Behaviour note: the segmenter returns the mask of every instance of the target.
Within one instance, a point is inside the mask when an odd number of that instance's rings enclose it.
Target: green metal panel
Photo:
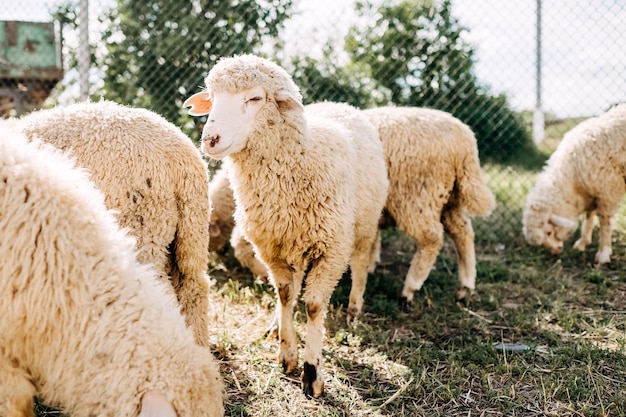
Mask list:
[[[62,76],[62,68],[59,58],[54,26],[53,22],[0,21],[0,78],[7,79],[52,80],[60,80]]]

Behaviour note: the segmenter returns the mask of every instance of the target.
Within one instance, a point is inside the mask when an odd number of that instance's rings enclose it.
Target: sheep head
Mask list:
[[[192,107],[188,114],[197,115],[209,114],[202,135],[201,151],[215,159],[221,159],[242,150],[247,146],[248,138],[261,127],[287,121],[295,115],[302,115],[303,111],[302,98],[298,88],[284,69],[272,62],[254,55],[242,55],[221,59],[208,74],[205,80],[206,90],[195,94],[184,102],[183,107]]]
[[[556,214],[548,207],[535,204],[530,204],[524,209],[523,224],[523,232],[527,242],[533,245],[540,245],[554,254],[558,254],[562,252],[564,242],[576,229],[578,225],[577,221]]]

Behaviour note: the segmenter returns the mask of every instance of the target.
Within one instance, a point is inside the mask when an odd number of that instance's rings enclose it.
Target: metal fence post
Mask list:
[[[542,0],[537,0],[536,21],[536,103],[533,116],[533,139],[535,144],[537,145],[541,144],[544,138],[544,114],[542,108],[542,96],[541,98],[542,88],[541,82],[542,74],[541,72],[542,68],[542,62],[541,39],[542,35],[541,30],[541,16]]]
[[[88,0],[80,0],[79,5],[79,38],[78,55],[79,77],[79,96],[80,100],[86,100],[89,96],[89,77],[90,61],[89,38],[89,23],[88,25],[89,15],[88,8],[89,4]]]

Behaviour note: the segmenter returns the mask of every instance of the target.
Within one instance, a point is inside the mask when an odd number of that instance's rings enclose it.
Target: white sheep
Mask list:
[[[443,245],[444,231],[451,237],[457,252],[460,288],[457,292],[457,298],[464,299],[475,289],[476,268],[474,237],[470,215],[488,215],[495,206],[495,199],[485,182],[482,175],[475,136],[469,127],[448,113],[428,108],[386,106],[364,110],[364,113],[377,128],[383,145],[390,183],[389,193],[385,209],[399,228],[416,241],[418,249],[411,262],[401,295],[410,303],[427,278]]]
[[[209,227],[210,207],[208,193],[208,174],[205,163],[193,142],[174,125],[152,111],[124,106],[108,101],[75,104],[36,112],[19,119],[20,129],[29,137],[37,137],[72,155],[79,165],[89,170],[93,181],[104,193],[107,207],[116,211],[120,226],[128,228],[137,241],[140,262],[153,264],[164,281],[170,281],[177,296],[188,325],[194,329],[198,343],[204,346],[209,345],[208,315],[208,280],[206,273],[208,267]]]
[[[293,312],[306,274],[306,286],[303,297],[307,315],[304,363],[301,379],[304,393],[318,398],[323,392],[323,367],[322,348],[325,328],[324,321],[331,294],[350,263],[353,283],[347,314],[348,321],[360,312],[371,248],[375,241],[377,225],[387,193],[387,179],[381,144],[372,126],[353,107],[337,105],[334,110],[345,123],[360,123],[365,127],[361,135],[355,135],[340,122],[311,112],[305,116],[299,90],[285,70],[268,60],[251,54],[221,59],[206,76],[206,90],[193,96],[184,103],[193,115],[209,114],[203,131],[201,150],[213,159],[223,159],[236,200],[235,218],[260,259],[266,266],[279,299],[277,303],[278,329],[280,339],[279,360],[288,374],[298,365],[297,338],[293,324]]]
[[[192,332],[186,325],[169,285],[159,281],[153,267],[137,262],[135,240],[118,227],[112,212],[106,209],[103,195],[88,178],[87,174],[57,149],[37,141],[28,142],[21,134],[2,128],[0,132],[0,298],[0,416],[34,417],[34,396],[74,417],[89,416],[128,416],[211,417],[223,415],[223,385],[217,364],[210,351],[197,345]]]
[[[620,205],[626,189],[626,104],[620,104],[602,115],[584,121],[565,134],[563,138],[538,177],[534,186],[527,196],[523,214],[523,233],[529,244],[542,245],[556,255],[562,251],[563,243],[578,227],[577,217],[585,212],[580,237],[574,244],[574,248],[581,251],[591,242],[595,216],[599,217],[599,248],[595,258],[595,264],[604,264],[609,262],[612,254],[612,220]]]

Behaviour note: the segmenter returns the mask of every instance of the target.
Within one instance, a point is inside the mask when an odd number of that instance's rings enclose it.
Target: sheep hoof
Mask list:
[[[406,311],[413,302],[414,296],[414,291],[412,290],[407,290],[405,287],[399,297],[399,304],[402,309]]]
[[[573,248],[579,251],[584,251],[587,245],[587,243],[581,239],[579,239],[574,243]]]
[[[595,260],[595,264],[597,265],[601,265],[605,264],[610,263],[610,259],[611,255],[610,253],[602,252],[598,252],[596,255]]]
[[[294,372],[296,368],[297,362],[289,361],[286,359],[282,359],[281,364],[285,375],[289,375]]]
[[[458,301],[465,300],[469,300],[469,299],[473,293],[474,290],[470,288],[466,287],[461,287],[463,288],[458,289],[456,293],[456,300]]]
[[[410,300],[406,297],[405,296],[402,296],[398,297],[398,303],[402,311],[406,312],[412,304],[412,300]]]
[[[349,307],[346,312],[346,322],[349,326],[359,315],[359,312],[357,308],[353,307]]]
[[[315,366],[305,362],[301,376],[301,381],[303,392],[307,397],[311,397],[316,398],[320,397],[323,392],[324,384],[323,380],[317,378],[317,370]]]
[[[278,323],[276,319],[277,318],[274,318],[265,331],[265,336],[268,338],[277,339],[278,337]]]

